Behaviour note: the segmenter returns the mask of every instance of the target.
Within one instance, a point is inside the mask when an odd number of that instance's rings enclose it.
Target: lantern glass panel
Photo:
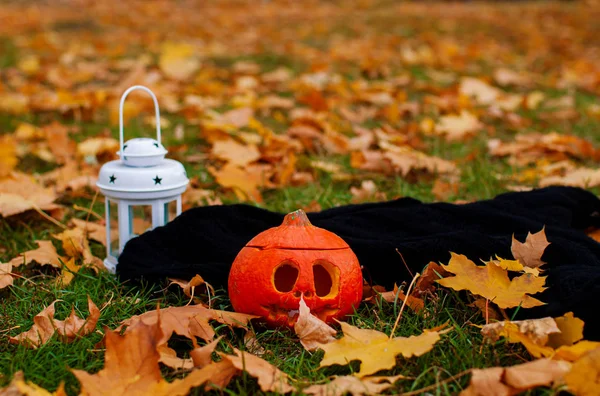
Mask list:
[[[176,217],[177,213],[177,201],[175,200],[164,204],[164,224],[165,224],[171,221]]]
[[[152,205],[129,205],[129,227],[130,239],[139,235],[143,234],[144,232],[152,229]]]
[[[108,200],[108,212],[109,226],[107,231],[110,233],[110,247],[109,251],[111,256],[115,257],[119,257],[119,244],[118,229],[119,231],[118,222],[118,203],[112,200]]]

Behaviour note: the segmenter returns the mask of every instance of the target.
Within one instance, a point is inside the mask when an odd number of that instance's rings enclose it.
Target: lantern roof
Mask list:
[[[167,153],[167,151],[160,142],[155,139],[149,138],[135,138],[129,140],[123,144],[122,150],[116,153],[121,157],[124,164],[130,166],[138,167],[153,166],[158,165]]]
[[[135,198],[146,199],[161,198],[182,193],[189,182],[184,167],[180,162],[170,159],[161,159],[159,164],[154,166],[140,167],[129,166],[124,160],[116,160],[108,162],[102,166],[98,177],[97,186],[101,189],[102,193],[108,197],[121,198]]]

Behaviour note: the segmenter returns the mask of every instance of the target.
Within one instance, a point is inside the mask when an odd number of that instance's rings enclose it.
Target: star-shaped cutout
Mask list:
[[[156,148],[159,148],[159,144],[156,142],[154,143],[153,143]]]
[[[127,148],[127,144],[126,143],[123,147],[123,151]]]
[[[160,184],[161,184],[162,178],[159,178],[158,175],[153,179],[155,183],[155,185]]]
[[[115,180],[117,179],[114,174],[110,176],[109,179],[110,179],[109,182],[110,184],[114,184]]]

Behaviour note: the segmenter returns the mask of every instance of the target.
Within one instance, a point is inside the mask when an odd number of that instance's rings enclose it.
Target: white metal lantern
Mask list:
[[[161,143],[160,116],[157,98],[151,90],[143,86],[132,86],[124,92],[121,98],[119,111],[120,135],[120,150],[118,154],[120,159],[108,162],[102,166],[98,178],[97,185],[105,196],[106,236],[107,256],[103,263],[110,272],[115,273],[119,255],[129,240],[145,231],[165,224],[181,213],[181,195],[186,189],[189,182],[184,167],[180,162],[165,158],[167,151]],[[123,106],[128,93],[138,89],[147,92],[154,101],[156,120],[156,139],[146,138],[133,138],[124,143],[123,134]]]

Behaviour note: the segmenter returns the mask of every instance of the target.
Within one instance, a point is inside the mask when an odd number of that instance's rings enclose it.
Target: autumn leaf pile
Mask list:
[[[152,1],[143,2],[70,0],[62,2],[8,2],[0,7],[0,293],[5,313],[19,301],[13,297],[23,288],[70,291],[81,281],[105,277],[102,261],[106,240],[104,200],[94,185],[101,164],[117,157],[118,102],[124,90],[137,83],[150,87],[159,99],[164,143],[171,157],[183,162],[193,182],[184,195],[184,209],[199,205],[247,201],[273,209],[318,209],[343,203],[382,200],[411,194],[425,200],[472,201],[504,192],[558,184],[598,190],[600,186],[600,101],[600,8],[596,1],[468,4],[363,0],[334,2]],[[314,384],[276,363],[282,354],[261,343],[255,318],[214,307],[219,294],[198,275],[192,280],[173,279],[169,291],[180,286],[186,300],[179,306],[147,308],[109,328],[100,325],[115,302],[108,294],[102,302],[87,296],[87,316],[57,298],[37,303],[44,308],[30,313],[28,325],[0,317],[0,354],[50,347],[53,340],[71,344],[102,334],[102,341],[87,353],[104,352],[103,365],[91,372],[68,366],[82,394],[177,394],[230,387],[241,378],[253,377],[258,392],[326,394],[434,391],[458,383],[462,393],[508,395],[539,387],[566,390],[577,395],[599,394],[600,346],[583,338],[584,323],[572,315],[521,322],[510,320],[509,309],[525,309],[543,304],[537,295],[547,287],[542,255],[547,243],[543,230],[532,230],[526,241],[513,240],[513,257],[469,257],[450,251],[447,263],[430,263],[412,282],[387,291],[367,284],[363,309],[376,316],[392,309],[391,323],[377,329],[359,316],[332,328],[321,322],[303,306],[294,332],[287,333],[321,368],[346,366],[342,374],[332,369],[324,380]],[[522,364],[457,370],[426,389],[416,385],[420,374],[410,371],[411,361],[451,346],[450,338],[467,328],[482,325],[473,349],[515,344]],[[464,292],[478,323],[450,323],[398,336],[409,314],[423,317],[455,291]],[[153,133],[153,103],[145,95],[132,94],[125,105],[126,138]],[[1,394],[50,394],[33,381],[13,371],[0,374]],[[180,338],[192,346],[184,355],[171,343]],[[72,310],[64,319],[55,319],[55,306]],[[73,393],[73,387],[59,387],[54,394]],[[588,230],[591,237],[600,240],[599,230]],[[142,220],[134,228],[147,229]]]

